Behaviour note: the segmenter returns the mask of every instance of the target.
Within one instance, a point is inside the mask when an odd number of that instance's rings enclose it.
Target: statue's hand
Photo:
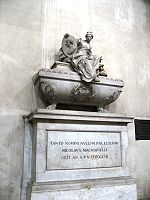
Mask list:
[[[92,60],[93,58],[93,56],[91,55],[87,57],[89,58],[87,59]]]

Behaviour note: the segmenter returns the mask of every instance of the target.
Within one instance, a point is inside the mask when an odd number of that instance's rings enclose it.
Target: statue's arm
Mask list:
[[[92,55],[92,46],[90,44],[89,51]]]
[[[62,50],[62,47],[61,47],[58,53],[58,59],[59,61],[63,61],[66,57]]]
[[[76,39],[77,43],[77,47],[80,47],[82,43],[82,39],[80,38],[78,39]]]

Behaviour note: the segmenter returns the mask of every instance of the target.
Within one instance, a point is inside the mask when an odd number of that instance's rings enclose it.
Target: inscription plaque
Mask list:
[[[47,138],[47,170],[51,170],[72,169],[81,169],[100,168],[117,167],[121,166],[121,140],[120,133],[118,132],[72,132],[48,131]]]

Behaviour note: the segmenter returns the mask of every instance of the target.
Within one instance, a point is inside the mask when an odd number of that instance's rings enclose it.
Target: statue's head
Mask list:
[[[85,36],[85,37],[87,41],[91,41],[93,38],[93,33],[91,32],[87,32]]]

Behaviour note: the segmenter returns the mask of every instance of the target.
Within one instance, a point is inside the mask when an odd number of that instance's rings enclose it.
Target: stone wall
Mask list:
[[[36,0],[29,1],[23,0],[1,0],[0,3],[0,74],[1,78],[0,91],[0,158],[0,200],[20,200],[20,190],[22,178],[23,154],[23,142],[24,126],[23,115],[29,114],[34,107],[33,94],[32,77],[39,68],[41,61],[41,4],[40,0],[36,1]]]
[[[150,97],[149,93],[150,89],[149,83],[150,62],[149,57],[150,47],[149,43],[150,31],[150,4],[149,0],[113,0],[109,1],[103,0],[37,0],[20,0],[0,0],[0,64],[1,77],[0,94],[0,133],[1,137],[0,144],[0,199],[7,200],[19,200],[22,176],[23,146],[24,122],[22,117],[38,107],[37,102],[32,83],[32,76],[42,67],[48,67],[54,62],[56,54],[61,45],[62,36],[67,32],[75,36],[84,38],[86,31],[93,31],[94,35],[93,46],[95,53],[103,56],[106,71],[110,77],[115,78],[123,79],[125,84],[123,92],[118,100],[113,104],[109,108],[111,112],[124,113],[139,118],[150,117]],[[149,141],[135,141],[134,132],[134,126],[132,123],[129,128],[130,162],[130,167],[131,175],[137,180],[138,192],[139,198],[150,198],[150,183],[149,179],[150,175],[150,161],[149,156],[150,154]]]

